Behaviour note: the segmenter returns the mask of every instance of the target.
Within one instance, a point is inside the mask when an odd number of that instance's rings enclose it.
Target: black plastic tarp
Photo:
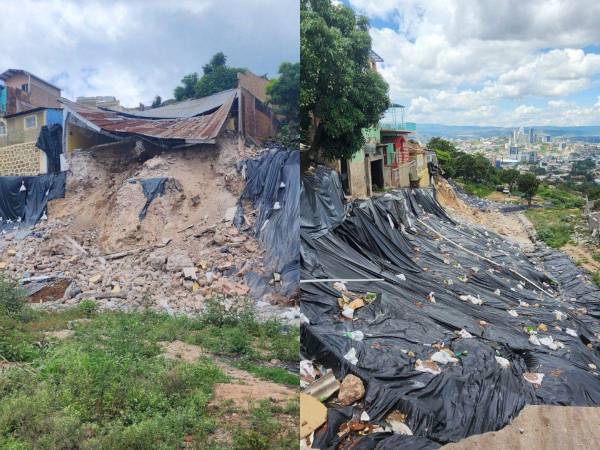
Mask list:
[[[52,173],[36,176],[21,177],[17,176],[5,177],[0,177],[0,223],[3,229],[18,226],[31,226],[37,223],[43,215],[49,201],[55,199],[64,197],[65,193],[66,172]]]
[[[142,220],[145,218],[148,209],[153,200],[158,196],[164,195],[165,189],[165,184],[168,178],[164,177],[155,178],[141,179],[139,181],[142,187],[143,191],[146,201],[142,209],[139,213],[139,219]]]
[[[329,282],[301,284],[301,310],[309,322],[302,325],[301,346],[305,355],[332,369],[339,379],[349,373],[359,376],[366,384],[365,401],[354,407],[355,415],[365,411],[373,422],[381,424],[390,412],[397,410],[407,415],[406,423],[415,435],[425,440],[416,445],[394,435],[376,437],[378,447],[373,447],[374,436],[351,448],[411,448],[415,445],[434,446],[459,440],[470,435],[496,430],[509,423],[526,404],[544,404],[593,406],[600,405],[600,289],[583,281],[582,273],[560,253],[549,251],[524,256],[518,246],[485,229],[453,223],[435,199],[432,190],[417,189],[398,191],[353,204],[345,220],[322,235],[314,238],[313,227],[302,228],[301,278],[382,279],[382,282],[353,282],[346,285],[354,293],[377,293],[375,301],[355,311],[353,321],[343,318],[337,301],[341,294]],[[438,365],[439,375],[424,370],[423,364],[441,349],[452,354],[455,361]],[[529,373],[543,374],[542,382],[537,386],[524,378]],[[334,448],[337,444],[333,436],[329,442],[320,442],[321,448]],[[352,331],[361,331],[364,338],[358,341],[348,337]]]
[[[60,156],[62,152],[62,126],[59,124],[54,124],[49,127],[45,125],[41,128],[39,136],[37,141],[36,146],[45,152],[47,156],[47,169],[49,173],[57,173],[61,171]]]
[[[283,294],[288,295],[297,290],[299,278],[299,239],[300,159],[298,150],[274,148],[265,152],[258,158],[245,160],[243,164],[246,175],[246,185],[241,195],[235,222],[238,227],[243,226],[242,204],[244,200],[250,201],[257,212],[253,232],[265,249],[265,265],[271,270],[281,274],[282,280]]]

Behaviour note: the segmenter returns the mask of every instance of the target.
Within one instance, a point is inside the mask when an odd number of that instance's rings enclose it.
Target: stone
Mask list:
[[[16,250],[13,248],[11,248],[7,250],[7,254],[10,256],[15,256],[16,254]]]
[[[121,288],[119,284],[118,283],[114,283],[111,292],[114,293],[119,293],[121,292]]]
[[[338,397],[339,403],[343,406],[348,406],[353,404],[363,398],[365,391],[364,385],[361,379],[354,375],[350,374],[345,377],[340,386]]]
[[[168,256],[166,266],[167,271],[172,272],[178,272],[183,270],[183,268],[193,266],[193,262],[188,255],[181,253],[175,253]]]
[[[225,212],[223,219],[223,221],[228,222],[233,222],[237,210],[237,206],[233,206],[233,207],[228,208]]]
[[[97,274],[90,277],[88,281],[92,284],[95,284],[99,282],[102,278],[102,274]]]
[[[196,281],[198,280],[197,270],[196,267],[190,266],[192,267],[187,267],[183,268],[183,275],[185,279]]]
[[[65,291],[63,296],[63,300],[68,300],[73,298],[82,292],[82,291],[79,287],[75,281],[72,281]]]
[[[2,270],[6,269],[7,265],[7,263],[5,262],[0,262],[0,270]]]

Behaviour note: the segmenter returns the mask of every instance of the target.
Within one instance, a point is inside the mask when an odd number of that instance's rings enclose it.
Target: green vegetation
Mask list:
[[[600,272],[596,271],[591,273],[592,281],[598,286],[600,286]]]
[[[580,208],[586,203],[579,193],[570,192],[566,190],[566,188],[561,186],[555,187],[544,185],[540,185],[537,195],[545,200],[551,202],[553,208],[565,208],[569,209]]]
[[[225,409],[208,410],[214,383],[229,381],[208,355],[190,363],[164,357],[161,342],[179,340],[200,345],[206,350],[242,359],[244,368],[262,377],[286,384],[297,384],[297,377],[276,368],[261,366],[262,361],[273,358],[297,363],[299,347],[299,329],[286,328],[275,322],[262,323],[255,320],[247,304],[236,298],[232,303],[239,306],[225,307],[225,299],[214,299],[203,316],[196,319],[169,316],[148,311],[135,313],[113,312],[98,312],[95,302],[82,302],[79,307],[54,313],[34,311],[26,305],[22,294],[11,281],[0,280],[0,448],[14,449],[45,448],[118,449],[173,449],[188,445],[194,448],[224,448],[213,440],[212,433],[223,428]],[[230,448],[243,449],[291,448],[297,434],[297,424],[289,414],[298,415],[293,405],[285,411],[266,403],[252,406],[245,419],[249,422],[242,432],[236,432]],[[71,329],[62,339],[44,332]]]
[[[481,198],[485,198],[491,194],[495,190],[487,186],[473,183],[469,182],[464,182],[463,187],[467,194],[477,196]]]
[[[269,98],[269,103],[280,118],[280,126],[277,139],[285,145],[297,144],[299,140],[299,105],[300,63],[283,62],[279,68],[279,77],[269,81],[266,91]]]
[[[571,209],[561,208],[557,209],[551,208],[540,208],[538,209],[530,209],[525,212],[526,215],[533,224],[539,238],[552,248],[559,248],[569,242],[574,231],[574,222],[578,220],[581,212],[577,209]]]
[[[540,183],[537,179],[535,175],[531,173],[526,173],[518,176],[517,182],[518,190],[523,193],[524,197],[527,199],[529,207],[531,205],[533,196],[535,195],[539,187]]]
[[[197,73],[187,74],[181,81],[181,85],[176,87],[174,91],[174,96],[177,101],[194,98],[198,98],[206,96],[226,90],[235,88],[237,84],[237,74],[247,72],[247,69],[227,66],[227,57],[221,52],[217,52],[211,59],[209,63],[203,66],[203,76],[199,78]]]
[[[325,157],[336,158],[351,158],[364,144],[363,129],[376,125],[382,114],[389,106],[388,85],[378,73],[370,68],[369,57],[371,50],[368,20],[362,16],[357,16],[351,8],[339,3],[333,4],[331,0],[301,0],[301,37],[300,120],[302,142],[308,144],[313,155],[323,148]]]
[[[600,253],[596,252],[594,253],[592,253],[592,259],[597,262],[600,262]]]

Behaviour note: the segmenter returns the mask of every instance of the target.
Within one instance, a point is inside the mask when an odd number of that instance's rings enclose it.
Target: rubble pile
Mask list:
[[[201,311],[207,298],[217,295],[232,297],[254,297],[259,308],[258,313],[294,321],[299,314],[280,292],[281,275],[265,265],[265,253],[260,242],[245,228],[239,229],[233,225],[239,196],[245,181],[235,168],[238,152],[237,140],[223,141],[217,151],[210,149],[172,151],[157,155],[143,162],[119,156],[118,164],[110,164],[100,150],[74,153],[71,158],[65,198],[49,203],[48,218],[26,231],[7,232],[0,242],[1,259],[5,274],[20,281],[34,303],[41,303],[43,308],[62,308],[93,298],[105,308],[125,310],[147,308],[175,313],[195,314]],[[144,195],[143,183],[148,180],[164,180],[161,192],[150,198]],[[249,222],[256,221],[255,210],[246,207],[245,216]],[[146,204],[148,209],[142,219],[140,213]]]
[[[319,171],[303,179],[303,204],[313,205],[306,215],[302,209],[301,249],[302,377],[307,392],[327,406],[327,421],[305,432],[303,444],[315,448],[432,448],[476,434],[497,430],[510,422],[528,404],[600,406],[600,289],[586,282],[582,273],[564,254],[539,247],[525,255],[518,245],[482,227],[453,221],[428,189],[398,190],[366,200],[342,206],[333,172]],[[363,381],[364,397],[357,382],[346,382],[350,375]]]

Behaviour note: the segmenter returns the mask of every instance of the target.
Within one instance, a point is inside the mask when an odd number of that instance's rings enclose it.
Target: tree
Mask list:
[[[458,149],[451,142],[439,137],[434,137],[429,140],[426,146],[427,149],[436,153],[438,163],[442,168],[446,176],[450,178],[456,176],[455,159],[458,153]]]
[[[153,108],[157,108],[157,107],[161,106],[162,101],[161,97],[157,95],[152,103],[151,107]]]
[[[510,191],[513,191],[517,183],[519,176],[520,175],[518,170],[514,169],[505,169],[500,172],[500,178],[502,182],[508,184],[509,186]]]
[[[185,76],[182,80],[181,85],[175,88],[174,95],[176,100],[179,101],[191,98],[199,98],[237,87],[237,73],[245,73],[247,69],[226,66],[227,58],[222,52],[218,52],[213,56],[209,62],[203,66],[203,76],[199,79],[197,73],[193,73]]]
[[[531,206],[531,202],[533,197],[536,193],[539,187],[539,181],[533,173],[527,173],[519,176],[517,183],[519,191],[524,194],[528,201],[528,206]]]
[[[349,158],[361,149],[364,142],[363,129],[376,125],[384,112],[389,106],[388,85],[378,73],[370,68],[369,59],[371,44],[368,21],[365,17],[357,16],[351,8],[340,4],[332,4],[331,0],[301,0],[301,62],[300,91],[300,123],[302,140],[310,146],[310,151],[315,154],[322,150],[326,158]]]
[[[266,90],[268,98],[268,102],[274,110],[279,116],[281,124],[279,128],[277,139],[284,145],[297,145],[299,137],[299,101],[300,63],[283,62],[279,68],[279,77],[269,81]]]

